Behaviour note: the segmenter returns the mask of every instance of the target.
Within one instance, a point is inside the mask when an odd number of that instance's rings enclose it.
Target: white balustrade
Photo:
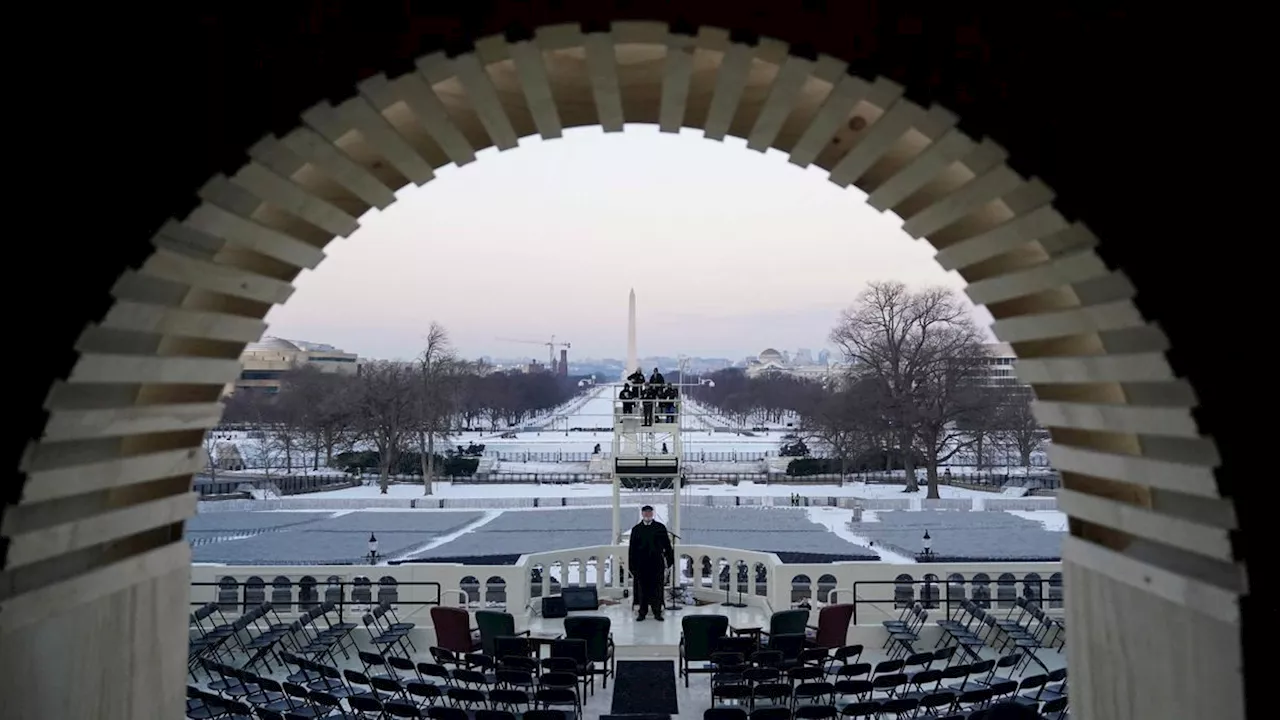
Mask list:
[[[402,620],[429,625],[429,608],[436,603],[473,609],[502,608],[521,617],[537,598],[555,593],[553,585],[595,585],[601,597],[620,598],[631,583],[626,573],[627,549],[626,545],[599,545],[523,555],[514,565],[470,565],[446,563],[363,566],[242,566],[196,565],[192,568],[191,602],[195,606],[218,601],[229,614],[238,614],[244,607],[270,601],[282,616],[295,615],[316,603],[332,601],[342,604],[347,619],[355,621],[374,603],[389,600]],[[690,589],[696,599],[706,602],[724,601],[727,588],[729,598],[769,612],[786,609],[806,601],[815,609],[833,602],[855,602],[857,624],[878,626],[881,620],[897,616],[905,605],[918,601],[941,612],[962,599],[971,599],[995,608],[1010,607],[1019,596],[1037,600],[1050,613],[1062,607],[1061,563],[919,563],[849,562],[802,564],[783,564],[775,554],[701,545],[677,545],[677,583]],[[532,572],[541,569],[536,585]]]
[[[387,508],[509,509],[522,507],[607,506],[612,500],[607,496],[576,496],[525,498],[391,498],[385,499],[298,497],[294,496],[273,500],[232,500],[200,503],[200,513],[275,510],[328,510],[359,509],[372,506]],[[826,496],[806,491],[805,498],[808,505],[851,509],[858,507],[865,511],[905,510],[942,508],[964,511],[1054,511],[1058,509],[1056,497],[1004,498],[1000,496],[946,499],[944,505],[934,505],[943,501],[930,501],[917,498],[868,498],[840,495]],[[790,498],[784,495],[706,495],[691,498],[688,503],[713,507],[746,505],[755,506],[790,506]],[[670,501],[670,494],[651,495],[629,492],[621,496],[627,505]],[[602,473],[598,482],[607,483],[609,478]],[[686,460],[691,462],[697,459],[686,456]]]

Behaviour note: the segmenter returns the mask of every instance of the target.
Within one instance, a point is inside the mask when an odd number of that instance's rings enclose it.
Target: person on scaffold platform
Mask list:
[[[631,529],[629,544],[628,565],[634,581],[635,603],[638,607],[636,621],[644,621],[650,609],[657,621],[663,621],[664,591],[666,570],[674,564],[674,554],[667,528],[664,524],[654,519],[653,506],[646,505],[641,508],[642,520]]]

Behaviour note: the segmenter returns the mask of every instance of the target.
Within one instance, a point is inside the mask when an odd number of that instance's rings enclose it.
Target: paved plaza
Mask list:
[[[883,511],[875,513],[876,521],[850,524],[851,531],[902,554],[912,556],[921,551],[923,535],[927,529],[932,539],[932,551],[939,560],[993,561],[1010,560],[1025,561],[1058,560],[1061,556],[1061,547],[1065,533],[1046,530],[1042,523],[1020,517],[1007,512],[941,511]]]
[[[189,524],[188,537],[193,546],[193,562],[241,565],[272,564],[343,564],[359,562],[367,555],[369,534],[376,534],[381,556],[392,557],[431,543],[480,519],[485,514],[478,512],[356,512],[338,513],[256,512],[205,513],[195,516]]]
[[[478,512],[417,510],[404,512],[362,511],[331,513],[299,512],[216,512],[197,515],[187,528],[195,562],[240,565],[263,564],[341,564],[362,562],[366,554],[369,533],[378,536],[380,553],[386,558],[457,562],[483,558],[495,564],[514,563],[521,554],[594,546],[608,542],[613,517],[609,508],[589,507],[489,513]],[[682,509],[683,544],[708,545],[778,553],[787,562],[811,562],[879,559],[873,551],[837,536],[827,528],[810,520],[803,508],[724,508],[686,507]],[[635,508],[625,508],[623,528],[630,527]]]

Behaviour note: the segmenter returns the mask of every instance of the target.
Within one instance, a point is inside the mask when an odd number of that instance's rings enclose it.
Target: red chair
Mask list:
[[[806,626],[815,633],[807,639],[807,644],[813,647],[821,647],[832,649],[843,647],[847,641],[847,635],[854,608],[854,604],[832,604],[820,609],[817,627]]]
[[[436,636],[436,646],[458,653],[471,653],[481,650],[482,644],[479,629],[470,627],[470,616],[466,610],[460,608],[436,606],[431,608],[430,613]]]

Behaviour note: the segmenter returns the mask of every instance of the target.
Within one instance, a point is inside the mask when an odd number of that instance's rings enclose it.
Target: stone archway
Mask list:
[[[24,455],[22,491],[5,515],[7,589],[0,602],[7,685],[39,686],[37,663],[19,668],[10,658],[59,641],[67,628],[117,627],[76,652],[88,657],[129,644],[135,662],[155,672],[139,685],[88,687],[128,717],[164,716],[180,706],[182,678],[164,659],[175,653],[185,615],[187,547],[173,531],[194,509],[186,478],[203,464],[199,436],[218,419],[217,393],[238,371],[239,347],[261,335],[266,310],[288,298],[296,273],[321,261],[325,242],[352,232],[364,210],[390,205],[399,186],[430,181],[436,166],[471,162],[482,149],[510,149],[526,134],[557,137],[565,127],[600,124],[607,132],[635,122],[702,128],[709,138],[745,137],[751,149],[783,151],[794,164],[821,166],[837,185],[863,188],[873,206],[902,215],[908,232],[937,246],[939,263],[969,280],[968,294],[997,317],[996,334],[1019,353],[1021,376],[1036,388],[1041,419],[1055,435],[1054,463],[1065,475],[1062,503],[1075,518],[1064,557],[1072,662],[1101,662],[1128,633],[1142,633],[1151,658],[1171,658],[1190,646],[1223,658],[1240,657],[1236,600],[1245,589],[1228,536],[1236,521],[1215,482],[1216,450],[1191,418],[1194,397],[1166,361],[1167,339],[1133,304],[1135,288],[1096,254],[1097,237],[1054,207],[1055,194],[1044,182],[1011,169],[999,144],[966,134],[948,108],[916,104],[898,83],[793,45],[704,26],[691,33],[666,23],[618,22],[608,26],[552,25],[517,40],[488,35],[463,54],[427,53],[407,73],[363,80],[354,96],[317,105],[302,114],[303,125],[253,145],[248,163],[213,178],[201,189],[198,207],[160,228],[144,261],[114,284],[112,307],[80,336],[74,366],[48,395],[43,433]],[[1170,663],[1127,666],[1106,677],[1073,678],[1075,712],[1088,718],[1114,715],[1117,698],[1156,697],[1176,711],[1201,703],[1226,718],[1241,692],[1233,662],[1223,661],[1218,674],[1189,673]],[[1106,619],[1108,634],[1088,632]]]

